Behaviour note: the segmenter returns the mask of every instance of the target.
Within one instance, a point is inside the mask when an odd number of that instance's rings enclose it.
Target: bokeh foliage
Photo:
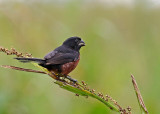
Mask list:
[[[139,107],[130,78],[130,73],[134,74],[140,89],[147,108],[150,113],[159,113],[160,99],[159,100],[160,91],[160,44],[159,46],[160,38],[160,8],[150,8],[146,3],[138,3],[131,7],[123,6],[119,5],[112,7],[94,1],[92,4],[72,1],[74,2],[59,3],[51,2],[52,3],[30,2],[8,2],[0,4],[0,45],[8,48],[13,47],[23,52],[27,52],[32,53],[34,57],[38,57],[42,58],[44,55],[58,46],[67,38],[71,36],[81,36],[86,43],[86,47],[81,50],[81,60],[77,68],[69,75],[79,80],[85,80],[90,86],[96,90],[110,95],[120,103],[123,107],[132,106],[132,113],[140,113]],[[22,114],[42,114],[47,113],[64,114],[99,114],[114,113],[109,110],[101,103],[90,98],[77,97],[70,93],[61,89],[52,82],[52,79],[45,75],[21,72],[0,68],[0,113],[5,114]],[[5,64],[19,66],[29,68],[33,68],[33,66],[29,64],[23,64],[13,60],[13,56],[7,56],[1,53],[0,54],[0,65]]]

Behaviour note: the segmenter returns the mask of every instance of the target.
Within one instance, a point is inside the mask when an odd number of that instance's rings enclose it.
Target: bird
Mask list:
[[[43,59],[35,58],[33,58],[17,57],[13,59],[19,60],[19,61],[24,63],[35,62],[39,64],[41,66],[45,68],[52,73],[58,74],[59,76],[61,75],[70,80],[74,82],[77,82],[77,80],[71,78],[68,74],[74,70],[78,64],[80,59],[80,51],[81,47],[85,46],[85,42],[79,37],[76,36],[68,38],[62,43],[62,45],[56,48],[52,51],[45,55]]]

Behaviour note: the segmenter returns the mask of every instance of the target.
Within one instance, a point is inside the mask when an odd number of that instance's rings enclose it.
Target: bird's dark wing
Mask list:
[[[46,60],[48,60],[54,57],[54,56],[59,52],[55,50],[47,54],[44,58]]]
[[[72,62],[78,60],[79,57],[79,53],[75,52],[76,53],[64,53],[56,51],[52,51],[51,53],[47,54],[44,58],[46,61],[46,65],[51,65],[60,64],[64,64],[70,62]]]

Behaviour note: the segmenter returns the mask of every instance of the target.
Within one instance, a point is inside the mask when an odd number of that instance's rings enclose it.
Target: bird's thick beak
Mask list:
[[[85,43],[82,39],[79,43],[79,46],[85,46]]]

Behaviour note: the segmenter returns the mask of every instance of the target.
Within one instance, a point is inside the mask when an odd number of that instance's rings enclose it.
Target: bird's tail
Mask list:
[[[19,58],[13,58],[19,60],[21,62],[26,63],[31,62],[35,62],[39,64],[44,64],[45,62],[45,60],[44,59],[32,58],[25,58],[21,57],[23,58],[17,57]]]

